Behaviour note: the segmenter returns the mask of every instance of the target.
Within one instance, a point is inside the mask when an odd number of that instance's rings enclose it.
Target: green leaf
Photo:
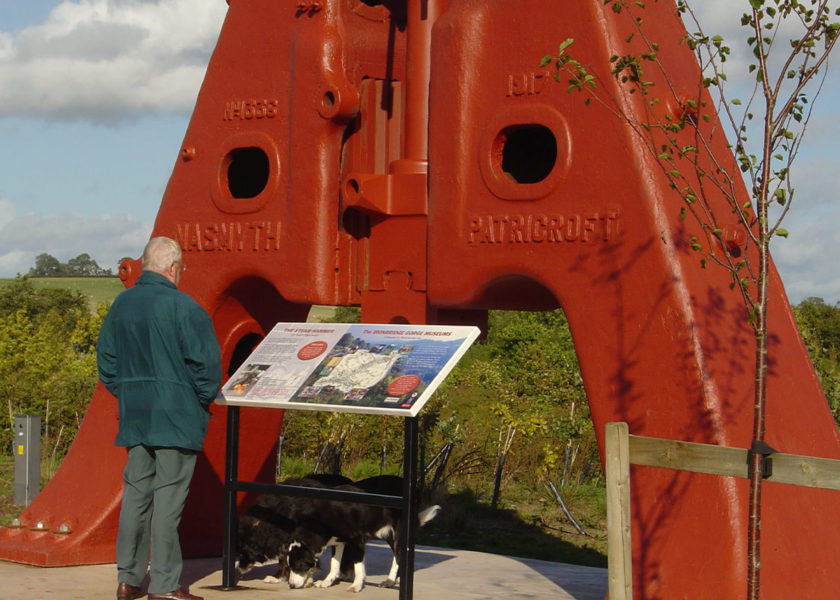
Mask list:
[[[782,228],[776,230],[775,235],[785,238],[787,238],[789,234],[787,230]]]
[[[568,47],[574,43],[574,38],[568,38],[561,42],[558,48],[558,54],[563,54],[564,50]]]

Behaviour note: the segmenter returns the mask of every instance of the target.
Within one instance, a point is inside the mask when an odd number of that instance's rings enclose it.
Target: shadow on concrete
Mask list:
[[[527,522],[513,510],[501,508],[493,509],[485,502],[477,498],[471,490],[464,490],[435,501],[443,506],[438,516],[418,532],[418,545],[466,549],[473,551],[604,568],[608,565],[605,553],[596,548],[599,544],[604,548],[602,532],[583,526],[588,536],[578,535],[567,521],[549,524],[542,521],[542,517],[535,517],[534,522]],[[564,534],[575,538],[578,543],[573,543],[551,533],[548,529],[563,530]]]

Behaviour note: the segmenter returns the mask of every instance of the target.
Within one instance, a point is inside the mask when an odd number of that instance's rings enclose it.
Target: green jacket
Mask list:
[[[102,323],[97,348],[99,377],[109,391],[117,397],[119,405],[119,429],[115,445],[130,447],[140,444],[153,447],[172,447],[201,450],[209,421],[209,406],[213,401],[221,383],[221,367],[220,350],[210,317],[204,309],[161,274],[144,270],[134,286],[119,293]]]

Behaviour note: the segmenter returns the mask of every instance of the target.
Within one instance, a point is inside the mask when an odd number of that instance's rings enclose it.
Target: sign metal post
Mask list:
[[[399,600],[412,599],[418,505],[418,414],[438,386],[479,334],[478,328],[460,326],[278,323],[226,383],[217,402],[227,406],[227,412],[222,590],[237,590],[235,568],[238,521],[236,511],[238,491],[352,502],[400,509],[403,545],[400,549]],[[238,481],[238,463],[241,406],[354,412],[404,417],[403,496],[395,496],[313,487]]]

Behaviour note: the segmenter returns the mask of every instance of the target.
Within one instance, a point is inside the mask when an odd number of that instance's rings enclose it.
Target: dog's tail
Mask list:
[[[441,508],[439,505],[433,505],[421,511],[418,516],[418,523],[421,527],[436,517],[439,512],[440,512]]]

